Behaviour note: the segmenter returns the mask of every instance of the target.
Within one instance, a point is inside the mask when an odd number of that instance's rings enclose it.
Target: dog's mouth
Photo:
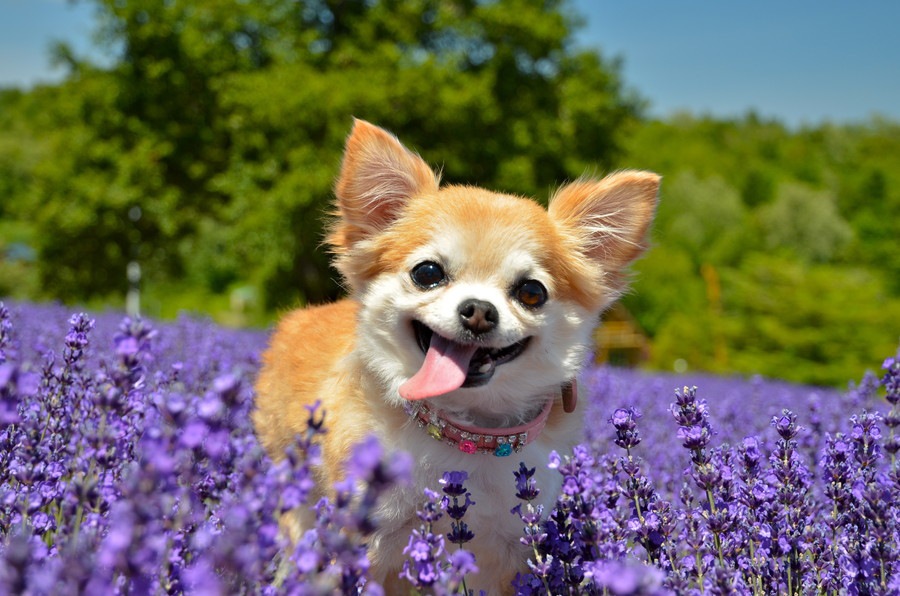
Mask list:
[[[497,348],[480,347],[473,344],[460,344],[433,332],[429,327],[418,321],[413,321],[412,325],[417,343],[425,355],[425,360],[419,371],[399,388],[401,396],[411,400],[424,399],[446,393],[461,387],[478,387],[488,383],[496,371],[496,367],[513,360],[522,354],[531,338],[527,337],[508,346]]]

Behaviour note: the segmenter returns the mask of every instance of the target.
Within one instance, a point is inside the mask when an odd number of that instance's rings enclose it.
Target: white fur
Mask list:
[[[466,266],[466,245],[454,241],[453,232],[447,232],[438,240],[413,254],[405,271],[379,276],[368,285],[363,296],[359,323],[358,348],[362,360],[386,387],[394,389],[416,373],[425,358],[412,333],[411,320],[419,320],[441,335],[453,339],[461,331],[456,307],[467,298],[490,301],[499,311],[499,326],[484,343],[488,347],[501,348],[531,336],[530,343],[524,353],[514,360],[498,366],[490,382],[482,387],[461,389],[430,400],[435,407],[453,412],[459,416],[459,421],[485,425],[516,425],[544,403],[545,396],[558,392],[561,383],[574,377],[582,364],[598,315],[555,293],[553,280],[524,248],[511,250],[484,279],[477,279]],[[524,278],[536,279],[546,286],[551,298],[539,309],[526,309],[510,296],[511,285]],[[416,264],[427,260],[437,261],[451,275],[448,283],[429,290],[417,289],[408,273]],[[384,399],[398,407],[404,402],[396,391],[389,391]]]
[[[477,536],[469,546],[482,572],[466,580],[468,588],[494,594],[509,593],[512,573],[523,568],[528,552],[520,543],[523,522],[509,511],[516,505],[514,472],[521,462],[536,470],[535,480],[541,491],[538,502],[548,514],[560,489],[561,477],[547,466],[550,451],[565,453],[581,440],[582,410],[567,415],[555,404],[546,427],[529,445],[507,457],[465,453],[431,437],[413,421],[400,417],[404,403],[398,388],[418,372],[426,358],[417,342],[412,321],[419,321],[445,338],[499,349],[529,338],[523,353],[497,367],[484,386],[458,389],[427,400],[430,406],[460,424],[502,428],[531,421],[548,399],[559,399],[560,385],[574,378],[583,363],[601,310],[624,288],[622,269],[638,255],[655,206],[659,177],[647,172],[621,172],[600,180],[581,179],[558,190],[545,213],[523,199],[470,187],[439,188],[439,176],[388,132],[362,121],[355,121],[335,189],[340,217],[328,239],[336,254],[336,262],[358,307],[352,351],[334,362],[334,353],[322,359],[335,375],[313,389],[302,389],[297,397],[308,399],[320,391],[330,396],[361,398],[368,415],[348,415],[337,422],[343,432],[330,437],[351,438],[374,432],[386,449],[407,451],[415,457],[412,485],[398,488],[378,506],[380,522],[369,542],[375,580],[382,583],[402,567],[410,531],[420,524],[415,511],[423,503],[425,486],[435,490],[443,472],[463,470],[470,475],[466,484],[475,501],[465,519]],[[257,429],[275,452],[295,428],[281,422],[279,406],[297,413],[292,367],[319,363],[315,354],[304,351],[291,361],[288,340],[276,339],[258,383],[265,411],[257,416]],[[499,314],[496,327],[474,339],[463,331],[458,306],[468,299],[489,301]],[[448,275],[445,283],[426,289],[415,285],[409,273],[423,261],[436,261]],[[525,279],[536,279],[549,291],[545,304],[530,309],[517,301],[515,288]],[[335,474],[346,445],[338,440],[330,444],[329,473]],[[289,339],[297,329],[289,326],[282,334]],[[449,530],[446,517],[436,531]]]
[[[368,283],[361,300],[357,352],[372,378],[372,386],[386,389],[382,398],[395,408],[403,405],[397,388],[417,372],[425,357],[415,339],[410,321],[419,320],[446,337],[454,339],[461,330],[456,307],[468,297],[492,302],[499,312],[499,325],[485,345],[503,347],[531,336],[530,344],[518,358],[498,366],[487,386],[460,389],[429,400],[432,407],[450,412],[457,422],[490,426],[513,426],[531,418],[548,399],[558,398],[561,383],[574,377],[582,364],[597,316],[555,292],[554,280],[524,247],[512,247],[495,269],[476,276],[468,265],[467,255],[476,249],[449,231],[411,255],[405,271],[383,274]],[[435,489],[444,471],[466,470],[470,476],[466,484],[477,504],[470,508],[465,519],[477,536],[471,547],[483,572],[467,584],[493,594],[510,592],[490,570],[518,568],[529,554],[520,543],[523,523],[511,510],[516,504],[514,472],[522,461],[537,470],[535,479],[541,492],[538,502],[549,514],[562,481],[557,473],[547,468],[550,451],[568,452],[581,438],[581,413],[569,414],[562,428],[546,429],[536,441],[508,457],[464,453],[432,438],[410,420],[401,433],[381,436],[384,446],[413,453],[416,461],[412,486],[399,489],[381,504],[379,516],[384,522],[373,537],[371,551],[382,569],[402,565],[410,530],[420,523],[414,512],[422,504],[424,487]],[[526,309],[511,296],[510,288],[523,278],[537,279],[547,287],[551,298],[539,309]],[[440,263],[451,277],[447,283],[427,291],[414,286],[408,272],[418,263],[428,260]],[[450,530],[445,519],[440,531]]]

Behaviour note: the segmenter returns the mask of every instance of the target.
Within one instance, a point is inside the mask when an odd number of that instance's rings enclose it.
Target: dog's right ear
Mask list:
[[[340,174],[335,187],[338,220],[329,235],[328,242],[338,254],[346,253],[354,244],[382,231],[396,219],[408,200],[418,195],[437,192],[440,179],[420,157],[403,146],[395,136],[383,129],[362,120],[355,119],[353,128],[346,144]]]

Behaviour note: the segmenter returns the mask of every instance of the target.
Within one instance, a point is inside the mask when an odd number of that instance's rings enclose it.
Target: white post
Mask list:
[[[130,249],[132,259],[127,265],[126,274],[128,282],[128,288],[126,296],[126,312],[130,317],[135,318],[140,316],[140,292],[141,268],[138,261],[140,238],[140,231],[135,224],[141,219],[142,213],[140,206],[135,205],[128,210],[128,217],[134,224],[133,232]]]
[[[129,287],[126,296],[126,311],[129,317],[135,318],[140,316],[140,287],[141,271],[140,264],[136,261],[130,261],[127,266],[127,278],[129,283]]]

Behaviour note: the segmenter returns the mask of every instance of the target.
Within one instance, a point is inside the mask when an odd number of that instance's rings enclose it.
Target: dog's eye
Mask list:
[[[547,290],[539,281],[530,279],[522,282],[517,286],[514,293],[517,300],[526,307],[535,308],[542,306],[546,301],[548,297]]]
[[[446,276],[444,271],[440,265],[431,261],[426,261],[416,265],[411,272],[411,277],[414,283],[421,288],[428,289],[435,287],[445,280]]]

